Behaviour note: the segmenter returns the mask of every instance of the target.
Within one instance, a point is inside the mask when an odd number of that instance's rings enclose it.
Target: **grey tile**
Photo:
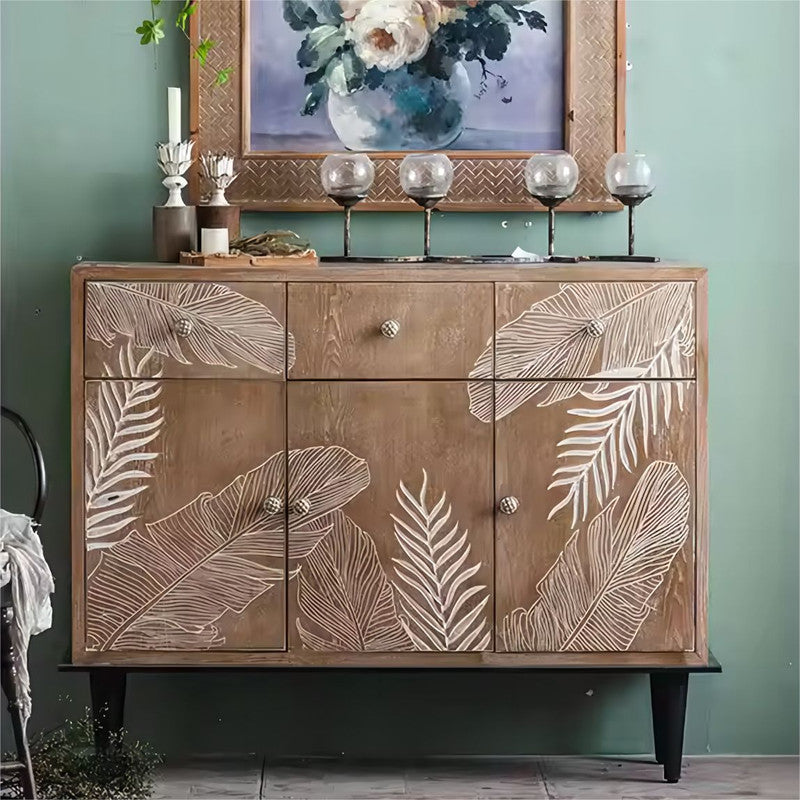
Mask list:
[[[681,799],[723,800],[727,798],[762,798],[766,800],[798,799],[798,790],[798,763],[796,758],[689,757],[684,759],[681,780],[676,785],[663,782],[663,769],[650,758],[641,757],[603,758],[559,757],[541,759],[540,763],[549,797],[555,800],[570,800],[575,797],[584,800],[666,800]]]
[[[272,800],[363,800],[405,798],[405,783],[403,771],[403,762],[394,761],[327,759],[291,759],[272,761],[268,759],[265,765],[262,797]]]
[[[251,800],[259,798],[261,785],[263,759],[259,756],[205,756],[183,760],[163,766],[158,772],[153,796],[154,800],[182,800],[190,798],[245,798]]]
[[[426,759],[412,763],[406,769],[406,793],[409,800],[536,800],[547,797],[536,760],[531,758],[443,758],[439,759]]]
[[[450,800],[528,800],[532,798],[613,800],[725,800],[729,798],[755,798],[759,800],[796,800],[800,795],[797,758],[692,757],[685,759],[682,781],[674,786],[663,783],[662,768],[650,758],[623,757],[617,758],[552,757],[542,758],[444,758],[409,761],[389,761],[329,759],[296,759],[265,763],[262,779],[261,759],[251,756],[238,758],[205,757],[167,765],[160,771],[154,797],[158,800],[182,800],[186,798],[255,798],[260,796],[274,800]]]

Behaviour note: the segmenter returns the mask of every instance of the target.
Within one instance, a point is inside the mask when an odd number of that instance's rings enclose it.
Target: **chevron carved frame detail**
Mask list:
[[[192,17],[192,41],[197,42],[202,35],[215,39],[219,62],[235,66],[229,82],[218,88],[193,58],[191,65],[191,133],[199,151],[225,151],[236,156],[241,174],[227,191],[228,199],[248,211],[334,211],[340,208],[325,196],[317,176],[323,154],[249,153],[247,147],[249,76],[245,55],[248,49],[248,0],[198,0],[198,11]],[[581,177],[577,192],[561,209],[580,212],[619,210],[622,206],[609,196],[604,186],[604,168],[611,154],[625,149],[625,0],[565,0],[565,147],[579,162]],[[488,151],[447,151],[455,165],[455,180],[447,199],[438,207],[451,211],[543,211],[526,193],[522,170],[529,153]],[[418,206],[403,195],[397,176],[403,152],[371,153],[376,167],[375,181],[368,199],[359,205],[359,210],[418,210]],[[201,197],[197,162],[190,172],[190,195],[194,203]]]

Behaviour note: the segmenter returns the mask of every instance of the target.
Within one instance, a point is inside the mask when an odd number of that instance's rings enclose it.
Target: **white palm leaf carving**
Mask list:
[[[106,553],[88,581],[87,637],[93,649],[197,649],[225,644],[215,624],[225,612],[241,613],[251,602],[284,578],[283,561],[286,553],[285,512],[268,513],[263,506],[268,496],[284,497],[286,457],[281,451],[247,473],[239,476],[214,496],[206,491],[176,512],[133,533]],[[297,487],[312,501],[312,512],[298,519],[289,514],[289,558],[307,557],[332,528],[331,514],[369,484],[369,473],[365,462],[345,449],[333,446],[308,448],[289,452],[290,493]]]
[[[568,380],[573,377],[620,378],[641,376],[670,340],[689,342],[693,336],[692,283],[686,282],[641,283],[637,282],[593,283],[581,282],[563,285],[559,292],[539,302],[500,329],[479,358],[470,376],[476,378],[484,374],[494,352],[495,373],[510,381],[497,383],[493,399],[491,384],[475,381],[469,383],[470,411],[484,422],[502,418],[533,397],[539,397],[539,405],[544,406],[572,397],[580,390],[581,382]],[[673,361],[667,377],[691,377],[690,365],[686,359],[688,351],[684,345],[680,360]],[[590,336],[588,325],[593,321],[600,322],[603,331],[601,336]],[[596,371],[598,355],[601,367]]]
[[[271,373],[283,373],[285,347],[287,368],[294,364],[295,352],[294,340],[291,334],[285,335],[284,328],[266,306],[223,285],[204,282],[154,283],[91,282],[87,285],[86,306],[86,333],[89,338],[110,346],[117,333],[130,338],[136,347],[151,348],[163,356],[169,356],[184,364],[189,364],[184,347],[204,364],[232,367],[245,363]],[[179,319],[188,319],[192,324],[191,333],[181,340],[174,331]]]
[[[656,435],[660,427],[668,425],[675,405],[683,412],[685,401],[686,386],[682,381],[650,380],[646,382],[631,384],[600,383],[590,390],[579,388],[580,396],[591,402],[591,406],[569,408],[566,413],[585,420],[566,429],[565,438],[558,442],[558,459],[566,459],[565,465],[555,469],[549,489],[566,489],[564,496],[550,511],[548,520],[566,506],[571,506],[573,528],[579,519],[586,519],[590,496],[602,505],[613,489],[620,466],[630,473],[638,461],[636,422],[641,424],[641,447],[647,456],[650,437]],[[642,378],[652,379],[672,375],[675,360],[685,358],[681,355],[683,343],[679,332],[666,342],[641,374]]]
[[[135,498],[148,487],[146,481],[151,477],[147,467],[159,454],[151,447],[160,434],[164,418],[159,405],[154,404],[161,392],[161,383],[153,380],[102,380],[97,385],[96,403],[87,403],[85,429],[86,453],[85,478],[86,505],[85,532],[87,550],[112,547],[120,540],[116,535],[139,517],[134,511]],[[137,362],[130,341],[125,348],[120,348],[118,358],[121,373],[138,378],[144,373],[153,353],[151,349]],[[105,375],[112,375],[113,369],[105,364]]]
[[[227,611],[241,613],[251,602],[283,578],[283,569],[261,564],[270,547],[268,535],[275,521],[262,508],[269,488],[282,482],[283,460],[272,458],[244,475],[240,475],[217,494],[203,493],[174,513],[131,534],[127,539],[105,553],[101,567],[88,583],[88,640],[98,649],[158,649],[205,648],[225,642],[214,623]]]
[[[326,517],[332,511],[343,506],[370,484],[370,473],[366,461],[356,456],[344,447],[335,446],[317,446],[290,451],[288,457],[289,485],[288,495],[290,511],[289,516],[289,532],[290,546],[302,550],[309,534],[313,540],[314,525],[320,525],[324,528],[331,521]],[[300,515],[291,510],[295,501],[302,498],[310,502],[310,511]],[[308,554],[298,552],[293,558]]]
[[[304,645],[313,650],[358,652],[412,650],[412,643],[399,622],[392,590],[381,565],[372,538],[339,510],[332,517],[332,531],[307,557],[299,573],[297,596],[299,607],[308,620],[305,627],[298,618],[296,626]]]
[[[288,557],[293,560],[307,557],[333,527],[331,513],[342,507],[369,485],[370,477],[367,462],[340,446],[316,446],[308,448],[289,451],[288,458],[289,481],[288,496],[290,500],[304,498],[310,501],[310,512],[301,515],[289,510]],[[282,559],[285,550],[284,531],[284,511],[269,515],[264,539],[265,555]],[[264,486],[265,496],[284,497],[283,464],[284,454],[280,452],[273,455],[266,463],[270,481]]]
[[[623,651],[629,648],[651,609],[649,601],[661,584],[675,557],[687,539],[689,529],[690,493],[688,484],[676,464],[656,460],[643,473],[616,522],[613,516],[620,497],[615,497],[589,524],[585,533],[576,530],[554,564],[538,584],[538,599],[529,609],[517,608],[503,619],[502,633],[508,651]]]
[[[423,469],[423,481],[419,496],[415,497],[401,481],[396,497],[405,516],[392,515],[396,537],[405,557],[393,559],[397,579],[393,582],[400,608],[400,620],[417,650],[484,650],[491,643],[491,630],[488,626],[485,608],[489,598],[486,586],[472,581],[481,566],[480,562],[466,566],[471,547],[468,538],[468,531],[460,532],[458,522],[450,522],[452,506],[446,505],[446,492],[429,508],[427,503],[428,475]]]

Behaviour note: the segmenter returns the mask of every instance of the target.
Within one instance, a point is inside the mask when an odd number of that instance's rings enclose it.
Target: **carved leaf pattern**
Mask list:
[[[85,422],[86,459],[85,470],[86,511],[85,524],[86,548],[90,550],[112,547],[120,540],[119,534],[139,517],[134,511],[135,498],[146,489],[150,473],[146,467],[160,454],[150,447],[159,436],[164,418],[159,405],[154,404],[161,392],[161,383],[153,380],[104,380],[97,383],[96,402],[87,402]],[[129,341],[126,346],[119,349],[118,360],[121,373],[137,378],[144,373],[154,351],[148,350],[139,361],[134,357],[132,345]],[[105,364],[105,375],[111,375],[114,370]]]
[[[270,495],[284,496],[285,456],[281,451],[246,474],[237,477],[216,495],[206,492],[167,517],[146,525],[144,533],[137,530],[106,553],[88,581],[88,613],[87,638],[94,649],[198,649],[222,645],[225,641],[215,624],[225,612],[239,613],[282,578],[284,553],[283,512],[268,514],[263,501]],[[289,513],[289,556],[296,559],[309,555],[332,528],[330,515],[370,483],[366,463],[341,447],[314,447],[289,453],[290,496],[295,490],[312,499],[312,512],[299,518]],[[281,559],[276,567],[263,563],[270,558]]]
[[[478,359],[469,377],[478,377],[490,369],[493,350],[496,373],[509,381],[496,383],[493,397],[491,384],[474,381],[469,384],[470,411],[483,422],[502,418],[530,399],[538,396],[541,407],[572,397],[580,391],[582,381],[570,381],[570,377],[615,378],[639,378],[658,369],[661,377],[691,377],[688,359],[693,345],[692,283],[688,282],[641,283],[620,281],[613,283],[576,282],[564,285],[559,292],[537,303],[500,329]],[[589,324],[600,323],[603,335],[591,336]],[[601,369],[593,372],[599,353]]]
[[[298,618],[296,625],[304,646],[319,651],[346,651],[355,652],[412,650],[412,643],[398,620],[392,588],[385,576],[372,538],[338,510],[332,517],[332,530],[305,560],[299,573],[297,594],[298,604],[308,621],[306,628]]]
[[[687,539],[689,528],[690,494],[687,482],[675,464],[657,460],[649,465],[642,475],[618,518],[614,519],[619,497],[615,497],[589,524],[585,532],[575,531],[556,561],[537,586],[538,598],[530,608],[517,608],[503,619],[502,634],[507,651],[570,652],[625,651],[629,648],[651,609],[649,601],[662,582],[673,560]]]
[[[638,461],[636,421],[641,420],[641,447],[647,456],[650,438],[656,434],[660,425],[668,426],[673,406],[673,395],[680,411],[684,408],[686,386],[678,381],[651,381],[646,383],[615,385],[601,384],[592,390],[581,389],[580,395],[593,405],[568,408],[566,413],[587,420],[566,428],[565,438],[558,442],[558,459],[567,459],[565,465],[555,469],[549,489],[566,488],[566,494],[549,512],[548,519],[552,518],[559,510],[568,505],[572,507],[572,527],[576,525],[579,519],[585,519],[591,496],[602,505],[615,486],[620,466],[631,473]]]
[[[458,522],[450,522],[452,506],[446,505],[446,492],[429,508],[427,502],[428,478],[425,470],[419,496],[415,497],[401,481],[396,496],[404,515],[392,515],[396,537],[405,558],[393,558],[397,579],[394,584],[400,609],[400,620],[417,650],[484,650],[491,643],[491,631],[487,623],[485,608],[489,598],[486,586],[471,581],[481,567],[480,562],[466,566],[471,547],[468,538],[468,531],[460,532]]]
[[[129,337],[136,347],[151,348],[160,355],[171,357],[184,364],[191,363],[186,356],[185,347],[204,364],[234,368],[239,364],[251,365],[270,373],[283,373],[285,346],[287,368],[294,364],[295,352],[294,340],[266,306],[223,285],[205,282],[126,283],[122,282],[89,282],[86,288],[86,336],[109,347],[118,333]],[[190,335],[182,339],[175,334],[176,322],[187,318],[192,324]]]

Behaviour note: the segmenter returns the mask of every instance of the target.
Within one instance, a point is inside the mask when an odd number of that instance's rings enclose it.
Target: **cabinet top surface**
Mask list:
[[[292,281],[329,282],[334,281],[395,282],[474,282],[631,280],[636,281],[671,280],[699,280],[706,274],[705,268],[677,262],[642,263],[638,264],[607,261],[575,264],[544,265],[540,263],[500,264],[461,264],[435,263],[412,267],[399,264],[374,264],[327,263],[318,267],[203,267],[173,264],[88,262],[74,265],[73,276],[79,280],[155,280],[272,281]]]

